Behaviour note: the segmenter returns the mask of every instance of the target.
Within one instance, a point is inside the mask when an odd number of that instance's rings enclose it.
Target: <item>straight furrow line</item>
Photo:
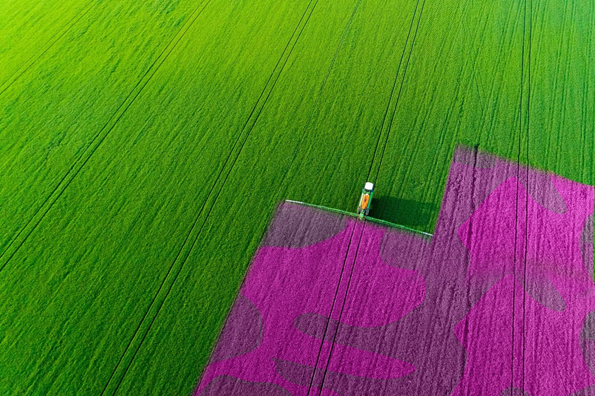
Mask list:
[[[344,258],[336,288],[330,310],[329,315],[324,331],[321,341],[320,348],[316,359],[312,376],[311,380],[308,387],[308,391],[307,395],[309,396],[314,382],[314,379],[318,371],[318,366],[324,345],[329,325],[332,318],[332,313],[334,309],[336,301],[340,288],[343,278],[344,271],[349,255],[354,234],[357,227],[357,222],[351,231],[349,241],[346,249]],[[349,278],[350,279],[353,271],[353,267],[352,267]],[[329,361],[332,353],[332,349],[328,357]],[[361,239],[361,233],[360,235],[360,241]],[[354,264],[355,266],[355,259]],[[359,239],[358,242],[359,245]]]
[[[351,16],[333,56],[331,63],[327,70],[325,77],[316,95],[316,98],[309,114],[308,119],[298,139],[298,142],[292,154],[292,158],[296,158],[304,138],[306,137],[315,114],[319,108],[318,106],[323,95],[322,95],[332,72],[339,54],[342,48],[347,35],[351,27],[353,20],[362,1],[363,0],[358,0],[358,1],[353,10]],[[279,184],[281,186],[285,185],[285,181],[297,162],[292,161],[286,172],[282,174]]]
[[[238,155],[257,121],[283,70],[310,18],[319,0],[310,0],[306,9],[288,42],[283,52],[265,85],[265,86],[253,108],[243,127],[239,137],[238,137],[226,162],[231,158],[238,142],[242,141],[237,154]],[[243,139],[241,135],[246,135]]]
[[[113,115],[94,137],[90,143],[86,146],[56,186],[35,213],[10,242],[0,256],[0,272],[4,269],[8,263],[40,223],[51,208],[86,164],[140,94],[188,31],[198,17],[212,0],[203,0],[176,34],[151,65]]]
[[[320,383],[320,395],[322,395],[322,391],[324,388],[324,383],[328,370],[331,361],[334,348],[336,344],[336,337],[339,331],[341,322],[343,315],[345,304],[349,295],[349,292],[354,269],[357,263],[357,257],[359,252],[359,248],[361,244],[361,240],[365,230],[366,225],[365,221],[361,229],[357,244],[355,247],[356,248],[350,273],[347,279],[347,284],[344,296],[339,313],[339,316],[337,320],[337,326],[335,326],[335,331],[333,335],[333,338],[330,344],[330,350],[326,365],[323,371],[323,376]],[[323,336],[322,340],[326,340],[326,331]],[[329,323],[332,316],[332,309],[329,318]]]
[[[339,53],[342,47],[355,15],[360,5],[362,0],[359,0],[353,10],[349,21],[344,31],[338,46],[335,51],[333,58],[322,83],[317,93],[316,99],[312,107],[313,111],[310,112],[308,120],[300,137],[297,147],[300,147],[301,142],[305,136],[313,118],[313,114],[316,110],[321,97],[328,80],[336,62]],[[284,182],[294,165],[292,161],[288,170],[282,175],[280,185],[284,185]],[[242,286],[239,286],[232,301],[236,301],[240,293]],[[202,376],[205,372],[203,371],[200,375],[197,383],[200,384],[202,380]],[[298,149],[296,149],[291,157],[295,157],[297,153]],[[320,356],[320,351],[319,353],[317,360],[317,363]],[[220,332],[218,336],[216,339],[220,339]],[[223,326],[220,331],[221,333],[223,330]],[[296,200],[291,202],[297,202]]]
[[[527,33],[527,26],[531,25],[531,17],[528,13],[528,2],[531,0],[524,0],[523,23],[523,30],[521,54],[521,79],[520,83],[519,118],[519,129],[517,162],[517,179],[520,179],[521,167],[521,161],[523,150],[523,132],[528,130],[528,126],[524,121],[529,108],[528,96],[525,92],[525,88],[528,84],[528,64],[527,57],[530,56],[530,38]],[[525,314],[524,310],[525,306],[525,293],[521,290],[522,301],[520,307],[522,310],[520,342],[522,350],[518,352],[515,349],[515,337],[518,337],[515,331],[515,327],[516,323],[515,319],[517,307],[516,281],[513,287],[512,302],[512,324],[511,333],[512,338],[511,363],[511,390],[519,379],[515,379],[515,357],[520,353],[522,361],[521,383],[524,385],[524,350],[525,336],[524,332]],[[526,264],[524,260],[519,263],[517,257],[517,252],[519,245],[518,241],[519,219],[519,187],[517,182],[515,204],[515,225],[514,248],[513,273],[517,273],[516,270],[519,264],[523,266],[523,274],[525,275]],[[525,206],[525,227],[523,239],[524,244],[522,247],[525,251],[524,257],[526,257],[527,229],[526,229],[528,217],[528,200],[526,196],[523,203]],[[528,133],[526,137],[526,147],[528,147]],[[525,286],[525,279],[523,275],[523,290]],[[526,157],[528,161],[528,151]]]
[[[182,245],[155,295],[104,388],[101,395],[112,395],[117,392],[133,361],[143,344],[171,291],[191,252],[198,241],[207,220],[240,154],[287,63],[319,0],[310,0],[301,18],[274,68],[253,108],[234,143],[230,152],[210,189],[209,195],[201,207]]]
[[[510,389],[514,389],[514,357],[515,353],[514,349],[515,339],[515,325],[516,293],[516,283],[513,284],[512,303],[512,308],[511,345],[511,353],[510,368],[511,372]],[[517,166],[517,179],[519,178],[520,170],[520,157],[521,147],[522,123],[523,97],[522,93],[523,89],[523,70],[524,54],[521,57],[521,76],[519,108],[519,137],[517,158],[516,162]],[[514,239],[513,273],[516,273],[517,256],[518,224],[518,197],[519,193],[518,182],[516,186],[515,207],[515,216]],[[522,51],[524,52],[524,21],[523,24],[523,36]]]
[[[93,8],[99,3],[96,1],[89,1],[80,12],[76,15],[59,31],[51,38],[43,49],[29,58],[21,68],[20,68],[0,86],[0,96],[6,92],[10,87],[46,53],[81,19]]]
[[[530,114],[531,92],[531,76],[532,36],[533,14],[532,0],[526,0],[525,7],[525,19],[528,20],[528,32],[524,30],[524,36],[527,35],[527,55],[526,59],[527,65],[526,69],[527,73],[527,92],[525,104],[526,118],[526,124],[523,129],[526,131],[526,179],[529,184],[529,161],[530,139],[529,133],[530,131]],[[529,196],[525,192],[525,218],[523,268],[523,290],[527,290],[526,284],[527,270],[527,253],[528,241],[529,203]],[[522,310],[523,314],[522,327],[523,334],[522,343],[522,384],[524,390],[525,388],[525,358],[526,332],[525,328],[526,318],[526,293],[523,292],[523,299]],[[525,69],[525,59],[523,59],[523,69]],[[520,137],[522,139],[522,130]]]
[[[396,112],[399,99],[405,79],[406,71],[413,49],[414,42],[416,37],[425,4],[425,0],[421,3],[421,9],[419,6],[420,0],[417,0],[416,5],[405,44],[397,70],[383,120],[381,126],[376,146],[371,161],[367,179],[376,183],[385,149],[387,144],[393,119]],[[377,162],[379,148],[382,141],[382,153]],[[403,67],[403,61],[407,52],[409,52],[405,65]],[[395,91],[398,84],[400,86],[399,91],[395,97]],[[388,117],[391,120],[387,123]],[[411,39],[412,32],[414,37]]]

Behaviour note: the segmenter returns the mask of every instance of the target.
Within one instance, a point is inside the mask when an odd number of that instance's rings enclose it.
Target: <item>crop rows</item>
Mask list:
[[[457,143],[476,145],[489,152],[555,172],[583,183],[593,184],[593,78],[589,63],[593,50],[595,7],[586,0],[480,4],[472,1],[405,1],[317,0],[296,2],[211,0],[200,3],[181,0],[144,4],[100,2],[92,8],[0,95],[0,250],[3,269],[0,273],[0,363],[4,369],[0,393],[188,394],[193,388],[276,204],[287,198],[353,211],[358,191],[369,175],[378,174],[374,216],[432,232],[452,153]],[[38,53],[58,27],[29,51]],[[14,61],[14,73],[25,63]]]
[[[1,219],[0,253],[4,253],[13,238],[34,216],[85,151],[107,125],[151,66],[169,40],[179,30],[179,26],[196,5],[188,1],[173,12],[157,12],[149,6],[136,4],[127,5],[106,3],[94,8],[77,25],[70,29],[65,38],[53,47],[2,95],[0,111],[0,133],[3,144],[0,148],[0,163],[3,169],[0,181],[0,199],[3,204],[0,210]]]

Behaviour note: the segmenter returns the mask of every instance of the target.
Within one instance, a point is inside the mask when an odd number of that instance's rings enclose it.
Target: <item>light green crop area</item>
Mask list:
[[[81,0],[66,0],[62,1],[52,0],[4,0],[0,6],[0,92],[4,91],[13,80],[37,59],[95,5],[97,1]]]
[[[595,4],[591,2],[574,0],[563,2],[549,0],[535,3],[533,10],[530,91],[528,130],[528,163],[589,185],[595,184],[594,164],[595,142],[595,65],[593,61],[595,54]]]
[[[0,42],[0,84],[13,78],[0,99],[0,394],[160,394],[189,394],[198,380],[230,306],[276,205],[285,198],[354,211],[364,181],[377,182],[372,216],[429,232],[434,228],[454,146],[463,143],[592,185],[595,130],[594,98],[595,5],[586,0],[523,2],[455,0],[327,0],[263,1],[221,0],[99,1],[92,4],[79,1],[52,6],[50,2],[10,4],[8,24],[0,27],[9,41]]]
[[[94,144],[107,133],[126,105],[147,79],[147,74],[187,19],[201,5],[192,1],[184,0],[169,8],[162,4],[103,2],[94,7],[65,33],[64,37],[53,46],[0,96],[0,183],[0,254],[4,254],[11,243],[18,245],[23,240],[18,238],[22,229],[26,229],[31,220],[38,221],[36,216],[69,174],[76,170],[92,151]]]
[[[519,138],[527,133],[521,131],[521,92],[524,27],[524,8],[522,3],[508,3],[502,2],[480,3],[471,1],[442,3],[427,1],[424,10],[411,60],[396,103],[391,110],[394,115],[383,158],[379,167],[377,184],[389,190],[386,200],[380,193],[376,206],[378,216],[397,223],[404,223],[431,232],[437,216],[448,171],[448,165],[455,147],[459,143],[475,146],[492,153],[517,160],[520,152]]]

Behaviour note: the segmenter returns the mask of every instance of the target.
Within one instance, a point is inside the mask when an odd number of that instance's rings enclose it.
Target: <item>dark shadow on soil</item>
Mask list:
[[[393,223],[406,226],[415,227],[428,226],[437,210],[437,205],[392,197],[373,197],[370,216]]]

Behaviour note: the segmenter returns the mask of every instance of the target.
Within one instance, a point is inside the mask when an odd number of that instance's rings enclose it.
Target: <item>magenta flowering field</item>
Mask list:
[[[282,202],[255,256],[195,395],[326,395],[556,395],[595,394],[595,285],[592,277],[594,188],[471,150],[460,146],[455,153],[436,230],[432,238],[293,203]]]

